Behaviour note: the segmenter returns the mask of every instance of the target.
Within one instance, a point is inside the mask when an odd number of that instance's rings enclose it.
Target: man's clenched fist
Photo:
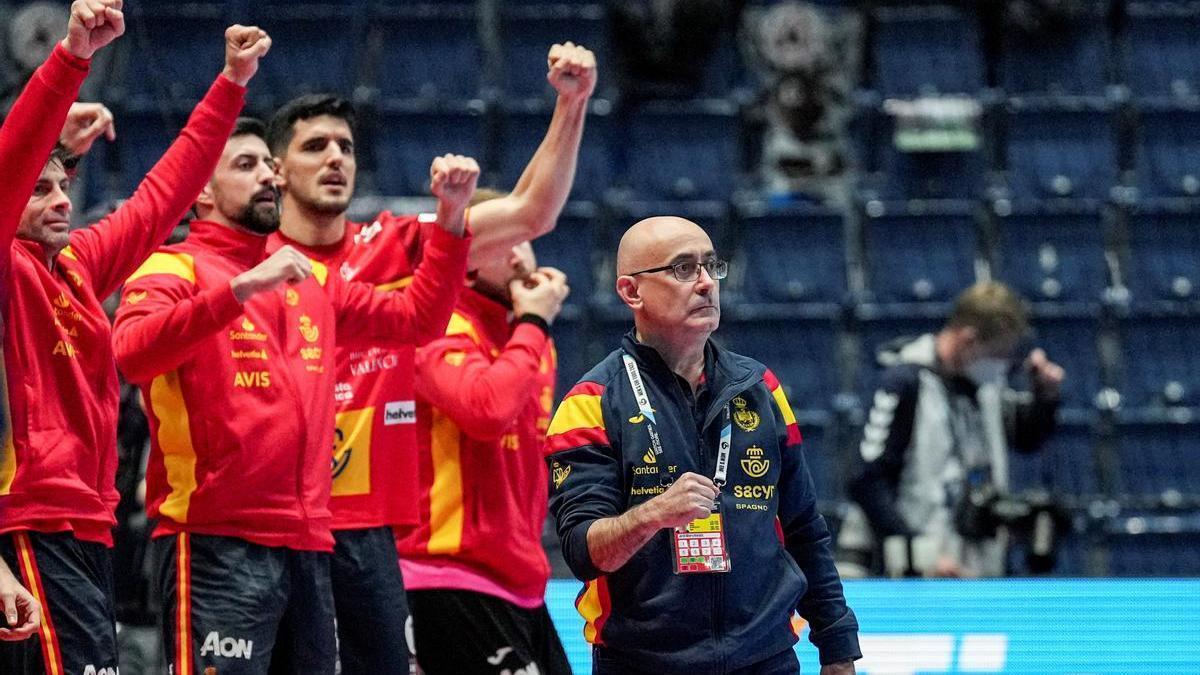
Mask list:
[[[258,70],[259,61],[268,51],[271,45],[271,39],[266,32],[255,26],[232,25],[225,31],[225,67],[223,73],[225,77],[241,86],[245,86]]]
[[[462,215],[475,190],[480,171],[479,165],[474,159],[460,155],[448,154],[434,159],[431,166],[431,192],[438,200],[438,224],[449,232],[461,236],[465,226]]]
[[[560,97],[574,101],[585,100],[592,95],[597,81],[597,66],[595,56],[590,50],[570,42],[551,46],[548,56],[548,70],[547,78]]]
[[[67,36],[63,39],[62,44],[67,51],[78,58],[90,59],[96,51],[105,46],[124,33],[125,27],[124,18],[122,10],[123,0],[75,0],[71,7]]]
[[[312,273],[312,264],[310,260],[290,245],[286,245],[250,270],[234,277],[230,282],[231,289],[239,302],[244,303],[254,295],[272,290],[284,283],[295,284],[307,279]]]

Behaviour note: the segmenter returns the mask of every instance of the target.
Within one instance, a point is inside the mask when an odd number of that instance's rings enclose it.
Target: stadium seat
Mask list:
[[[844,466],[837,443],[837,437],[827,416],[807,414],[803,411],[797,411],[798,421],[803,439],[803,448],[804,456],[816,490],[818,500],[826,502],[842,499],[844,495]]]
[[[567,205],[557,222],[555,230],[537,239],[533,243],[539,266],[552,266],[560,269],[567,275],[571,293],[566,300],[567,305],[586,305],[596,291],[595,278],[598,251],[594,241],[599,222],[596,210],[590,203],[574,203]],[[603,291],[611,293],[611,288]]]
[[[1200,534],[1189,532],[1174,534],[1161,533],[1117,536],[1109,538],[1108,543],[1110,557],[1109,574],[1116,576],[1142,577],[1147,576],[1191,577],[1200,572]]]
[[[275,1],[253,3],[252,20],[272,35],[271,55],[262,61],[261,73],[262,82],[278,104],[302,93],[335,92],[347,98],[352,96],[362,70],[361,56],[364,50],[367,21],[366,13],[352,3],[336,3],[302,4]]]
[[[720,343],[739,353],[750,355],[770,368],[784,385],[790,404],[797,410],[829,410],[838,388],[837,326],[833,318],[797,318],[732,320],[726,316],[715,337]]]
[[[1096,468],[1095,436],[1091,426],[1084,424],[1060,424],[1055,432],[1039,451],[1033,453],[1009,452],[1010,491],[1017,494],[1030,490],[1045,490],[1056,496],[1082,497],[1095,495],[1099,492]]]
[[[1144,199],[1185,197],[1192,198],[1200,196],[1200,104],[1172,104],[1153,106],[1145,102],[1140,106],[1136,153],[1137,184],[1140,197]]]
[[[845,243],[843,216],[835,211],[811,207],[795,207],[747,213],[740,217],[736,226],[738,247],[732,255],[733,268],[730,274],[742,280],[742,300],[751,303],[840,303],[845,299],[847,290]]]
[[[1200,406],[1200,353],[1195,346],[1200,345],[1200,316],[1135,315],[1122,321],[1120,325],[1124,374],[1118,386],[1125,407]]]
[[[983,52],[979,25],[975,14],[969,11],[947,6],[923,6],[881,7],[875,10],[870,52],[873,64],[872,87],[887,96],[907,96],[938,93],[974,93],[984,86]]]
[[[1200,495],[1200,424],[1192,421],[1182,423],[1134,421],[1118,424],[1119,479],[1122,492],[1134,496],[1159,496],[1168,491],[1176,491],[1185,495]]]
[[[474,108],[423,107],[400,104],[392,106],[386,105],[371,120],[378,126],[373,128],[374,140],[371,145],[376,157],[375,175],[377,187],[385,195],[419,195],[428,194],[430,164],[435,157],[448,153],[459,153],[481,159],[484,141],[483,116]]]
[[[499,132],[500,176],[499,186],[510,189],[514,186],[545,136],[551,119],[551,109],[545,105],[526,106],[513,102],[503,106]],[[612,185],[615,174],[613,163],[614,152],[614,124],[610,115],[600,113],[593,109],[587,116],[581,149],[578,157],[571,198],[586,200],[600,200]]]
[[[551,334],[554,341],[558,367],[555,398],[556,405],[563,397],[595,363],[590,357],[585,345],[588,337],[583,318],[566,313],[557,318],[551,328]],[[617,347],[614,341],[612,348]]]
[[[1029,301],[1074,302],[1098,302],[1107,284],[1103,223],[1099,209],[1086,207],[1066,208],[1030,204],[997,215],[998,245],[992,270],[998,279],[1007,283]]]
[[[881,205],[876,212],[868,204],[868,212],[864,222],[865,265],[872,301],[882,303],[899,303],[947,301],[975,281],[976,223],[968,205],[952,204],[942,208],[929,207],[925,210],[906,209],[901,205]]]
[[[422,98],[455,101],[477,97],[482,83],[484,56],[479,42],[475,2],[440,2],[419,4],[391,3],[378,6],[372,19],[371,40],[377,47],[370,60],[374,84],[383,98]]]
[[[1200,73],[1194,65],[1200,61],[1200,10],[1195,3],[1179,2],[1128,2],[1126,6],[1128,53],[1125,81],[1137,96],[1194,95],[1200,93]]]
[[[1130,214],[1127,230],[1129,254],[1124,263],[1124,279],[1131,293],[1131,299],[1134,307],[1144,308],[1162,301],[1192,301],[1200,294],[1200,212],[1190,208],[1154,208],[1140,206]]]
[[[1098,3],[1085,4],[1083,10],[1062,23],[1033,34],[1008,25],[1001,32],[1000,85],[1008,94],[1102,94],[1111,78],[1112,47],[1106,22],[1107,7]]]
[[[725,101],[710,100],[687,102],[652,102],[641,105],[629,115],[624,142],[626,175],[624,181],[640,195],[650,199],[726,199],[738,185],[740,161],[738,116],[733,106]]]
[[[217,4],[173,3],[169,5],[131,6],[127,11],[127,34],[116,42],[118,62],[123,64],[119,99],[125,106],[154,109],[164,101],[174,105],[193,105],[198,102],[222,70],[224,61],[224,31],[231,22],[223,7]]]
[[[1112,115],[1103,101],[1089,99],[1079,100],[1031,101],[1015,99],[1009,101],[1007,120],[1007,162],[1008,186],[1015,199],[1083,198],[1106,199],[1117,182],[1117,151]]]
[[[501,5],[502,50],[503,54],[501,84],[505,95],[510,98],[553,97],[553,90],[547,82],[547,53],[553,44],[569,41],[585,46],[595,53],[599,67],[597,91],[604,92],[609,86],[613,65],[608,48],[609,40],[604,7],[601,3],[537,4],[506,2]]]
[[[1098,342],[1100,331],[1100,321],[1099,312],[1081,315],[1066,315],[1040,311],[1038,306],[1034,304],[1031,320],[1034,346],[1044,349],[1050,359],[1063,367],[1067,374],[1062,386],[1061,396],[1064,408],[1081,409],[1093,407],[1096,395],[1101,388],[1101,363]],[[1015,386],[1029,388],[1029,383],[1020,376],[1014,379]]]

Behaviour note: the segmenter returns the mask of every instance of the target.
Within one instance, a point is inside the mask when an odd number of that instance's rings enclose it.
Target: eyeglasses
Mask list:
[[[629,276],[666,271],[671,270],[676,279],[681,282],[694,282],[700,277],[700,269],[704,268],[712,279],[717,280],[725,279],[728,272],[728,262],[720,259],[711,259],[703,262],[693,261],[684,261],[663,266],[630,273]]]

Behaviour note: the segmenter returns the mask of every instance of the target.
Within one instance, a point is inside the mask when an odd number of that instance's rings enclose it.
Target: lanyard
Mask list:
[[[626,374],[637,403],[640,415],[644,417],[651,443],[651,450],[657,458],[662,456],[663,450],[661,439],[656,428],[656,422],[650,402],[648,393],[635,360],[626,352],[622,356]],[[724,408],[725,422],[721,432],[716,464],[713,480],[718,489],[724,486],[726,482],[731,443],[732,430],[730,405],[726,404]],[[668,477],[673,481],[674,475]]]

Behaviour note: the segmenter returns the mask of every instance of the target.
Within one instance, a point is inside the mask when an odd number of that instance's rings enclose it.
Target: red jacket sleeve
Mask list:
[[[37,69],[0,128],[0,160],[4,168],[4,177],[0,184],[0,249],[7,250],[11,244],[22,212],[53,148],[59,137],[68,112],[88,71],[89,61],[73,56],[58,44],[44,64]]]
[[[190,279],[167,272],[139,275],[140,269],[126,284],[114,324],[113,340],[116,362],[129,381],[140,383],[148,382],[156,376],[174,369],[189,359],[194,348],[200,343],[223,329],[244,311],[228,284],[200,291]],[[154,254],[141,269],[156,263],[156,256],[169,254]]]
[[[456,237],[438,228],[426,243],[422,261],[414,273],[412,284],[407,289],[378,293],[370,284],[344,281],[337,274],[330,274],[331,295],[337,314],[339,342],[386,341],[390,343],[422,345],[443,335],[465,280],[470,237]]]
[[[430,343],[416,352],[416,394],[447,415],[468,436],[477,440],[488,441],[500,438],[524,409],[534,388],[538,385],[537,375],[547,337],[541,329],[531,324],[519,324],[496,361],[491,361],[478,345],[466,335],[450,335]]]
[[[113,213],[89,228],[73,231],[70,236],[71,251],[89,273],[96,297],[106,298],[161,244],[180,221],[214,171],[243,105],[246,89],[219,75],[206,95],[193,112],[187,124],[172,145],[145,177],[131,198]]]

